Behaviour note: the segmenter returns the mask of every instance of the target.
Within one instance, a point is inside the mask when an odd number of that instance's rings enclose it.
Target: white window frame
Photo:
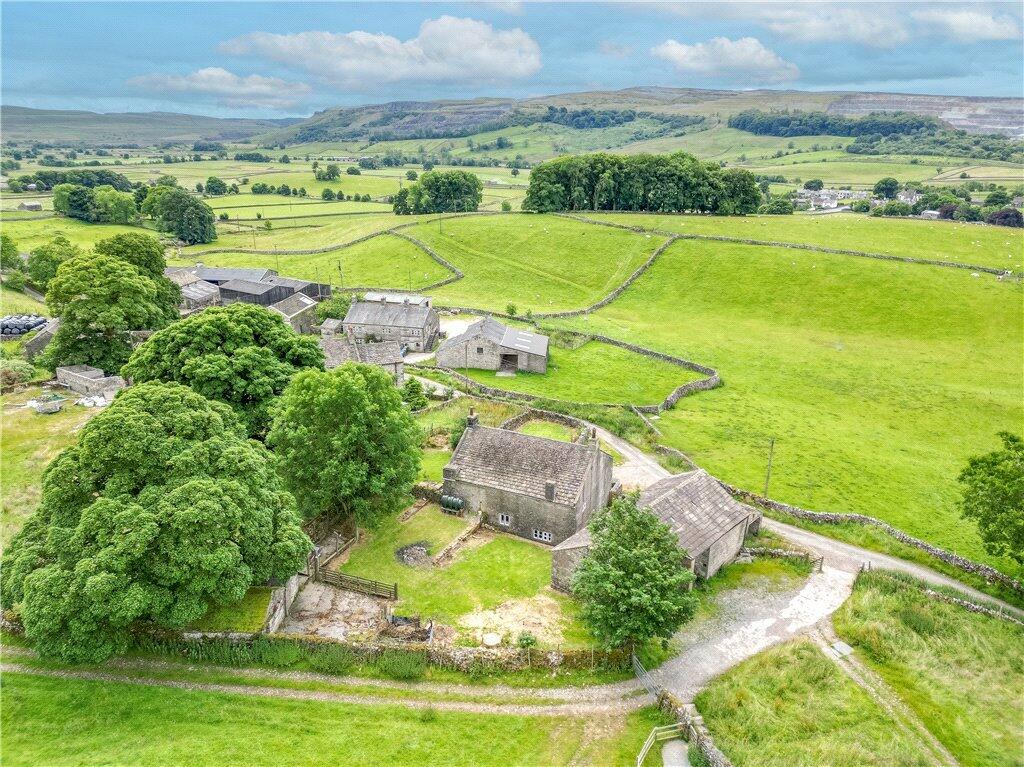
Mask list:
[[[549,543],[553,541],[552,533],[535,528],[533,530],[533,538],[536,540]]]
[[[511,525],[512,519],[511,515],[506,513],[499,513],[498,517],[498,521],[499,525],[507,527]]]

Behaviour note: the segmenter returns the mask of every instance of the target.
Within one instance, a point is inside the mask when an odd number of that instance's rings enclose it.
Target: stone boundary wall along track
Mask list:
[[[586,223],[636,232],[672,236],[676,239],[711,241],[760,246],[786,248],[880,260],[933,266],[983,272],[999,276],[1010,276],[1015,274],[1010,270],[942,260],[900,256],[847,249],[830,248],[808,244],[733,237],[722,235],[676,233],[661,229],[627,225],[608,221],[602,221],[585,216],[566,213],[554,213],[556,215]],[[618,214],[657,215],[671,215],[648,212],[626,211],[613,211]]]
[[[996,609],[973,601],[943,593],[896,576],[885,570],[878,570],[870,568],[858,574],[858,579],[864,572],[868,572],[874,577],[883,577],[889,580],[910,588],[915,588],[928,598],[933,600],[955,605],[971,612],[1010,622],[1024,626],[1024,621],[1000,609]]]
[[[704,759],[705,763],[711,767],[733,767],[731,761],[718,749],[704,723],[703,718],[693,704],[684,704],[674,696],[666,691],[662,690],[658,697],[658,705],[665,712],[672,716],[681,724],[686,741],[700,752]]]

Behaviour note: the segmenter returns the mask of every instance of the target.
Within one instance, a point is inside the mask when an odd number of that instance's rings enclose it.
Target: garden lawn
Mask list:
[[[423,223],[406,231],[432,247],[442,256],[465,272],[466,278],[433,292],[440,304],[467,306],[503,311],[510,302],[522,313],[528,310],[536,312],[581,308],[598,301],[618,286],[645,261],[664,238],[594,226],[550,215],[497,215],[444,220],[439,227],[435,222]]]
[[[886,713],[862,690],[807,640],[799,640],[766,650],[728,671],[697,696],[695,703],[717,745],[736,767],[816,767],[923,766],[933,763],[897,729]]]
[[[426,541],[430,555],[435,555],[469,525],[471,520],[441,513],[438,506],[429,505],[402,524],[396,518],[386,520],[353,548],[347,562],[339,568],[340,572],[390,583],[397,582],[399,591],[398,611],[404,614],[415,614],[453,624],[462,616],[477,609],[491,609],[508,599],[532,597],[549,584],[551,555],[548,549],[510,537],[499,535],[479,546],[470,546],[458,553],[451,564],[442,568],[406,566],[395,558],[395,550],[410,544]]]
[[[441,407],[415,416],[417,422],[426,433],[449,432],[465,425],[470,408],[473,408],[482,425],[495,427],[523,411],[523,407],[509,403],[485,400],[469,396],[461,396]]]
[[[203,618],[191,624],[189,628],[194,631],[211,632],[258,632],[263,628],[272,589],[268,587],[252,587],[240,601],[230,604],[211,607]]]
[[[981,226],[953,221],[929,221],[893,218],[878,218],[850,213],[850,214],[725,217],[630,214],[588,214],[594,219],[689,234],[721,236],[809,245],[899,256],[948,261],[1020,271],[1024,265],[1024,230],[1002,227]]]
[[[443,478],[443,468],[451,459],[452,451],[441,449],[425,449],[422,454],[419,481],[440,482]]]
[[[533,420],[526,423],[516,430],[521,433],[556,440],[567,442],[572,442],[577,433],[577,430],[562,424],[549,421],[539,420]]]
[[[11,289],[5,286],[0,286],[0,314],[4,315],[13,314],[35,314],[49,317],[49,312],[45,303],[41,302],[22,292]]]
[[[627,727],[611,736],[593,740],[586,719],[451,712],[440,712],[429,722],[420,711],[393,705],[367,706],[150,687],[129,684],[34,677],[22,674],[4,673],[3,740],[0,754],[5,767],[92,765],[131,765],[135,767],[187,764],[197,767],[303,765],[313,767],[339,760],[349,767],[375,767],[386,764],[493,767],[551,767],[568,764],[581,746],[593,757],[586,763],[619,767],[624,757],[637,752],[657,715],[648,710],[631,715]]]
[[[702,377],[698,373],[615,346],[596,341],[591,341],[573,350],[550,344],[547,373],[518,372],[514,377],[498,377],[495,371],[464,369],[458,371],[490,387],[576,402],[625,404],[657,404],[679,386]]]
[[[1016,767],[1021,764],[1021,727],[1024,717],[1024,627],[968,611],[960,607],[929,599],[920,592],[922,585],[904,580],[895,581],[885,572],[860,575],[852,596],[833,617],[836,630],[881,675],[964,767]]]
[[[38,505],[40,498],[40,484],[43,471],[52,459],[76,441],[78,429],[99,410],[75,405],[70,398],[59,413],[47,415],[37,413],[32,409],[21,407],[24,403],[43,392],[39,387],[31,387],[0,398],[0,405],[3,409],[0,421],[0,486],[3,490],[2,511],[0,515],[0,543],[6,545]]]
[[[659,418],[662,441],[687,453],[701,466],[726,481],[754,491],[763,488],[770,439],[776,438],[770,492],[772,498],[814,509],[858,512],[880,517],[915,536],[1016,573],[1013,563],[987,554],[973,525],[959,517],[957,475],[969,457],[996,448],[998,430],[1021,431],[1024,376],[1020,362],[1024,316],[1021,285],[948,269],[738,244],[678,241],[622,297],[588,318],[588,328],[713,366],[722,375],[723,387],[686,397]]]
[[[211,266],[232,267],[259,267],[277,270],[280,274],[301,279],[316,280],[338,286],[386,287],[413,289],[436,282],[452,274],[422,250],[406,240],[392,235],[384,234],[348,247],[317,254],[291,255],[261,255],[246,253],[219,253],[203,254],[203,263]]]

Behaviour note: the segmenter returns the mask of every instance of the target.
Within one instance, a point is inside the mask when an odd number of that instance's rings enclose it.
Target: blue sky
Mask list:
[[[869,90],[1019,97],[1024,95],[1021,3],[868,2],[644,3],[536,3],[507,1],[456,3],[50,3],[4,2],[2,8],[2,98],[4,104],[103,111],[173,111],[226,116],[303,116],[328,106],[402,99],[464,98],[485,95],[518,97],[646,85],[742,89],[762,87],[820,90]]]

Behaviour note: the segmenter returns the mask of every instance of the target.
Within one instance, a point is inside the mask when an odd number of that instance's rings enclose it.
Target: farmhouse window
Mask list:
[[[477,353],[478,354],[482,354],[484,351],[483,347],[477,347],[476,351]]]
[[[533,538],[540,541],[547,542],[551,542],[553,538],[551,532],[544,531],[537,529],[533,529]]]
[[[499,524],[503,526],[509,526],[511,523],[511,515],[506,513],[500,513],[499,516]]]

